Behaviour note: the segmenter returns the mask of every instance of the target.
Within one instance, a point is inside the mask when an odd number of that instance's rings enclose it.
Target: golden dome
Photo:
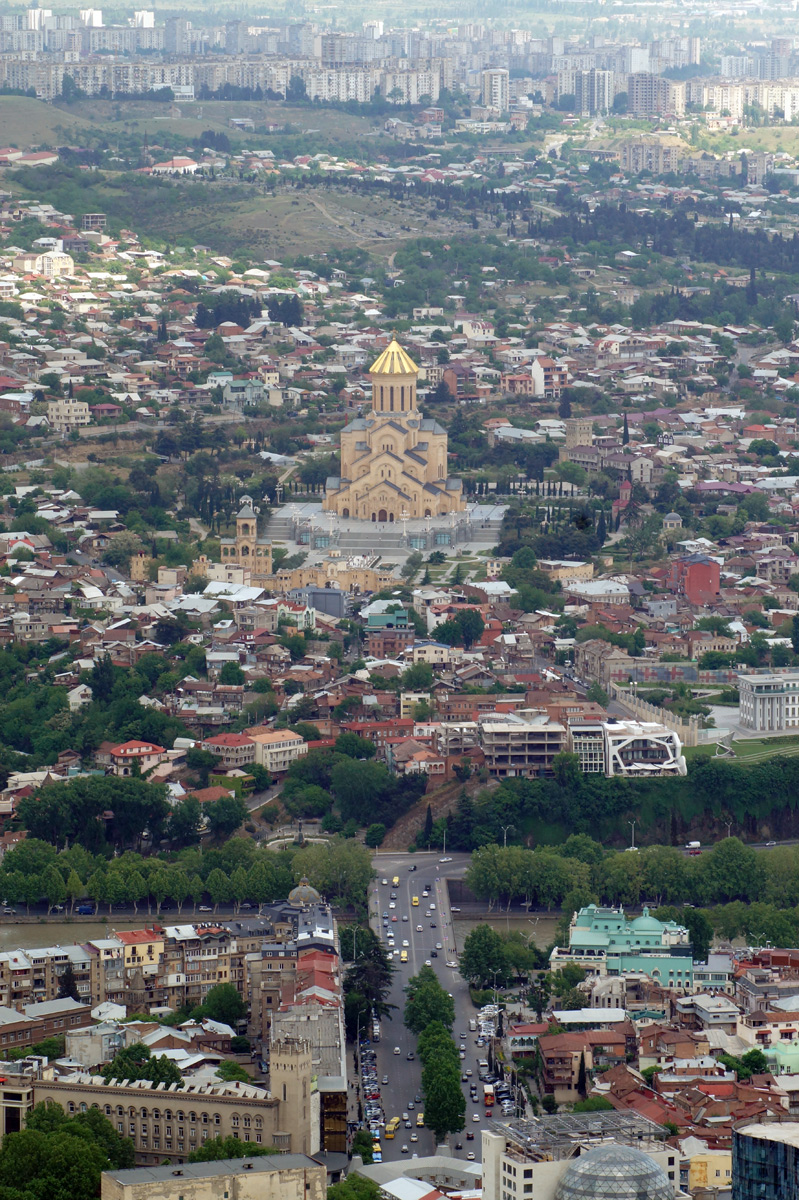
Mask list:
[[[417,376],[419,368],[399,344],[395,337],[388,346],[379,356],[369,370],[370,375],[401,376],[406,375]]]

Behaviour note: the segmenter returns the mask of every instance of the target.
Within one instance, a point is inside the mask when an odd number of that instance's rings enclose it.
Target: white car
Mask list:
[[[435,946],[436,949],[439,950],[443,949],[442,943],[438,942],[437,942]]]
[[[479,1123],[480,1119],[480,1115],[478,1113],[474,1113],[472,1117],[472,1121],[475,1123]]]
[[[424,965],[428,967],[432,967],[432,960],[430,959],[426,959]]]
[[[439,858],[439,863],[447,863],[453,861],[452,857],[448,856],[447,856]]]
[[[402,947],[404,948],[408,948],[409,946],[409,941],[406,939],[402,941]]]
[[[469,1151],[466,1156],[468,1161],[475,1161],[475,1155],[474,1151]]]
[[[423,926],[421,925],[417,925],[416,928],[416,932],[423,932]]]
[[[393,1050],[393,1054],[397,1056],[401,1055],[401,1049],[399,1046],[395,1046]]]
[[[388,879],[386,878],[382,878],[381,883],[382,886],[387,886],[388,884]]]
[[[396,902],[392,901],[390,901],[389,905],[389,909],[392,910],[396,909]]]

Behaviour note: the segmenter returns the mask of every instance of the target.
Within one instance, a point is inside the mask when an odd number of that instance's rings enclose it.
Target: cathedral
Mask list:
[[[417,408],[418,368],[394,338],[369,369],[372,386],[372,409],[366,416],[353,419],[342,431],[340,437],[341,476],[327,479],[323,508],[342,517],[375,522],[396,522],[403,518],[439,517],[466,509],[461,480],[447,477],[447,433],[435,420],[422,418]]]

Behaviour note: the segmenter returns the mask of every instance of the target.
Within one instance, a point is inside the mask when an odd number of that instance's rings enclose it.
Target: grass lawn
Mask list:
[[[737,740],[733,743],[734,760],[746,764],[750,764],[762,761],[778,756],[790,757],[799,755],[799,735],[762,739]],[[684,748],[684,753],[688,761],[703,757],[715,757],[715,744]]]

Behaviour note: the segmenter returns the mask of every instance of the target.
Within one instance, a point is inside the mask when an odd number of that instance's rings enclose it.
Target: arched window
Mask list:
[[[164,1113],[164,1119],[167,1120],[172,1120],[172,1112],[170,1109],[166,1109]]]
[[[111,1106],[107,1104],[104,1107],[104,1112],[106,1116],[111,1116],[112,1110]]]
[[[196,1123],[197,1119],[196,1112],[190,1111],[189,1115],[189,1119],[190,1123]]]
[[[389,388],[390,398],[390,411],[393,412],[394,410],[394,389],[393,385]]]
[[[255,1116],[255,1129],[261,1129],[263,1125],[263,1119],[259,1116]]]
[[[400,386],[400,410],[404,412],[404,396],[405,390],[404,386]]]

